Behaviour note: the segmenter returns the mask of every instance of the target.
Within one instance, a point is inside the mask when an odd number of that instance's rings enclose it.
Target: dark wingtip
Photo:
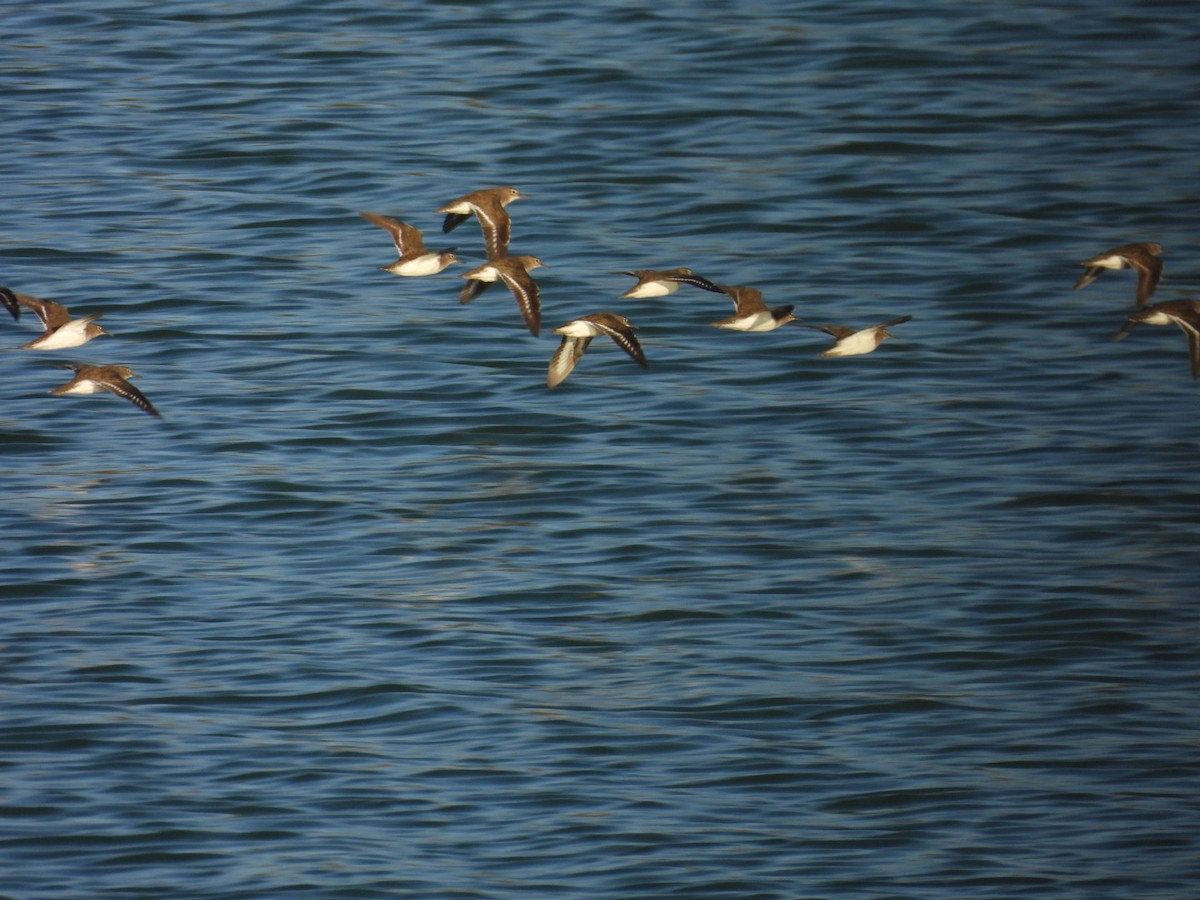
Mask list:
[[[10,289],[0,285],[0,300],[16,321],[20,319],[20,305],[14,292]]]
[[[727,293],[722,287],[709,279],[698,275],[693,274],[681,277],[676,280],[710,292],[719,293]]]

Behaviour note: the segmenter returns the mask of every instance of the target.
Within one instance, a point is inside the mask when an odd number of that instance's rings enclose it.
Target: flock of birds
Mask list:
[[[464,305],[477,297],[489,285],[501,280],[511,291],[527,326],[534,337],[540,333],[540,291],[530,272],[545,265],[535,256],[508,254],[512,222],[506,206],[526,196],[513,187],[498,187],[467,193],[434,211],[445,215],[442,231],[448,233],[473,215],[480,223],[488,260],[460,276],[468,282],[458,294]],[[716,327],[743,332],[767,332],[791,322],[830,334],[835,344],[821,354],[825,357],[860,355],[874,351],[883,341],[892,337],[888,328],[912,320],[907,314],[862,329],[830,324],[803,324],[794,314],[794,305],[767,307],[758,288],[718,284],[683,267],[663,270],[631,270],[620,273],[637,278],[636,285],[619,295],[620,299],[639,299],[668,295],[685,284],[728,296],[734,304],[734,315],[710,324]],[[1106,270],[1129,268],[1137,272],[1136,310],[1113,339],[1122,340],[1138,324],[1177,324],[1188,338],[1193,378],[1200,378],[1200,301],[1174,300],[1147,306],[1162,276],[1161,244],[1146,242],[1121,245],[1080,262],[1086,269],[1075,285],[1075,290],[1087,286]],[[624,316],[609,311],[580,316],[552,330],[563,338],[549,363],[547,385],[553,389],[571,373],[594,337],[607,335],[644,369],[647,363],[633,324]],[[436,275],[458,260],[452,249],[432,251],[425,246],[422,232],[413,225],[372,212],[360,212],[361,217],[390,233],[399,258],[380,269],[399,276]]]
[[[503,282],[513,295],[527,327],[535,337],[540,333],[541,313],[540,290],[531,272],[546,265],[536,256],[510,254],[511,218],[506,208],[513,201],[527,197],[514,187],[496,187],[465,194],[434,211],[445,216],[442,228],[446,234],[474,215],[481,229],[488,260],[460,276],[468,282],[459,292],[460,303],[469,303],[495,282]],[[720,285],[683,267],[661,270],[638,269],[620,273],[636,278],[635,285],[620,295],[620,299],[639,299],[668,295],[686,284],[726,296],[733,301],[734,315],[710,324],[716,327],[743,332],[767,332],[795,320],[794,305],[767,307],[758,288],[734,285]],[[624,316],[610,311],[583,315],[552,330],[563,338],[548,364],[547,387],[557,387],[574,369],[595,337],[607,335],[641,367],[649,367],[632,323]],[[399,276],[421,276],[437,274],[458,260],[452,249],[432,251],[426,247],[422,231],[411,224],[371,212],[361,212],[360,216],[391,234],[398,258],[380,269]],[[861,330],[838,325],[801,325],[829,333],[836,341],[822,356],[847,356],[870,352],[891,335],[887,328],[911,320],[907,314]]]
[[[541,323],[540,290],[530,272],[545,265],[535,256],[510,254],[511,219],[506,206],[528,196],[509,186],[469,192],[434,211],[445,216],[441,230],[447,234],[474,215],[480,226],[488,260],[460,276],[468,282],[459,292],[460,303],[470,303],[495,282],[503,282],[513,295],[529,332],[538,337]],[[893,335],[887,329],[912,319],[908,314],[861,329],[829,324],[803,324],[794,314],[794,305],[766,306],[761,291],[753,287],[718,284],[683,267],[660,270],[639,269],[621,272],[637,280],[619,299],[641,299],[669,295],[685,284],[729,297],[734,307],[733,315],[711,323],[714,327],[743,332],[768,332],[790,322],[831,335],[835,342],[820,355],[830,357],[868,354]],[[1080,290],[1106,270],[1131,269],[1137,273],[1136,309],[1113,339],[1123,340],[1137,324],[1176,324],[1187,336],[1193,378],[1200,378],[1200,300],[1174,300],[1148,305],[1162,275],[1161,246],[1155,242],[1124,244],[1080,262],[1086,270],[1073,287]],[[607,335],[641,367],[649,367],[634,326],[625,316],[608,311],[582,315],[552,330],[562,338],[548,365],[547,386],[554,389],[573,371],[594,338]],[[43,333],[20,349],[51,351],[79,347],[98,336],[110,334],[96,323],[99,313],[72,319],[68,309],[59,303],[15,292],[0,285],[0,301],[17,321],[23,308],[33,311],[42,323]],[[361,217],[391,234],[398,259],[379,268],[399,277],[434,276],[459,261],[452,249],[432,251],[425,246],[422,230],[402,221],[372,212],[360,212]],[[55,396],[112,392],[155,417],[161,414],[129,380],[137,375],[124,365],[68,365],[75,377],[50,391]]]
[[[1188,344],[1192,379],[1200,379],[1200,300],[1173,300],[1147,305],[1162,277],[1163,263],[1158,257],[1164,253],[1164,248],[1154,241],[1122,245],[1080,262],[1086,269],[1073,287],[1079,289],[1089,284],[1106,269],[1133,269],[1137,274],[1137,285],[1135,297],[1136,312],[1128,316],[1125,325],[1113,336],[1115,341],[1123,340],[1137,324],[1163,325],[1174,324],[1185,334]]]
[[[43,332],[38,338],[21,345],[21,349],[38,350],[57,350],[78,347],[98,336],[110,334],[95,322],[103,315],[98,313],[71,319],[68,308],[56,302],[15,292],[0,285],[0,301],[15,320],[19,320],[22,307],[33,311],[42,322]],[[128,400],[151,415],[161,416],[152,404],[128,379],[136,377],[136,373],[124,365],[94,365],[80,364],[64,366],[74,371],[74,376],[68,383],[54,388],[49,392],[56,396],[72,394],[90,394],[108,391]]]

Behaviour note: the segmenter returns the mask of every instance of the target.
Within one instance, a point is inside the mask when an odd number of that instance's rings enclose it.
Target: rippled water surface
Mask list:
[[[3,568],[0,574],[0,897],[274,897],[1188,898],[1200,892],[1200,654],[1196,385],[1180,330],[1146,326],[1111,342],[1132,307],[1134,275],[1117,271],[1074,293],[1079,260],[1121,242],[1155,240],[1168,249],[1156,301],[1198,296],[1199,24],[1192,4],[673,2],[207,3],[14,3],[3,12],[0,284],[103,316],[111,335],[69,352],[18,351],[37,331],[31,315],[0,321]],[[531,337],[502,286],[461,306],[458,275],[485,258],[474,221],[444,237],[436,208],[466,191],[510,183],[531,196],[512,205],[513,251],[541,256],[542,337]],[[622,301],[628,269],[688,266],[722,284],[753,285],[809,322],[863,325],[911,314],[873,355],[825,360],[826,335],[792,325],[760,335],[709,328],[731,311],[726,298],[687,286],[667,298]],[[544,386],[557,324],[599,310],[629,315],[651,363],[644,373],[603,337],[557,390]],[[367,209],[420,226],[432,246],[456,243],[462,263],[430,278],[401,279],[375,269],[395,257],[386,234],[357,217]],[[129,364],[162,421],[113,396],[49,397],[74,362]]]

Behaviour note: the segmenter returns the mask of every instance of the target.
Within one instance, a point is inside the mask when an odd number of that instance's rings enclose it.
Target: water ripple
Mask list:
[[[0,283],[103,316],[113,334],[61,356],[15,351],[37,323],[6,321],[4,575],[1,853],[13,897],[736,897],[1191,896],[1197,887],[1194,544],[1197,496],[1186,481],[1197,441],[1185,344],[1177,329],[1139,329],[1121,344],[1109,340],[1131,309],[1132,277],[1118,271],[1075,293],[1076,261],[1125,240],[1158,240],[1169,248],[1160,299],[1185,298],[1200,269],[1194,261],[1195,22],[1190,5],[1163,3],[1149,16],[1079,5],[1008,8],[754,4],[440,4],[403,11],[354,3],[136,7],[109,0],[16,8],[6,13],[9,151],[0,162],[10,211]],[[394,252],[360,209],[403,217],[474,266],[485,256],[474,221],[445,236],[435,209],[468,189],[510,182],[532,195],[513,207],[513,249],[542,256],[543,337],[532,338],[502,288],[460,305],[461,265],[429,279],[398,279],[377,270]],[[915,317],[870,357],[821,359],[828,336],[795,326],[747,336],[708,327],[730,313],[727,298],[686,286],[668,298],[620,301],[630,269],[679,265],[792,305],[807,324]],[[598,342],[563,386],[544,387],[556,324],[601,309],[627,314],[638,326],[649,370]],[[125,362],[165,417],[158,423],[113,396],[50,398],[63,362]]]

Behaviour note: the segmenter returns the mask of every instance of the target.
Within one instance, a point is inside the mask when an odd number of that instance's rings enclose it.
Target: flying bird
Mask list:
[[[1073,286],[1076,291],[1091,283],[1106,269],[1113,270],[1132,268],[1137,272],[1137,286],[1135,299],[1136,309],[1142,309],[1152,296],[1162,277],[1163,263],[1158,257],[1165,252],[1160,243],[1145,242],[1121,245],[1080,262],[1086,269]]]
[[[708,279],[693,273],[690,268],[681,267],[665,270],[656,270],[644,269],[624,271],[619,273],[637,278],[637,283],[619,296],[620,299],[638,299],[662,296],[674,293],[683,284],[689,284],[715,293],[724,293],[722,288]]]
[[[1119,341],[1123,339],[1139,324],[1160,325],[1176,324],[1184,333],[1188,342],[1192,379],[1200,379],[1200,300],[1173,300],[1158,303],[1130,315],[1125,325],[1112,339]]]
[[[62,396],[76,394],[94,394],[103,391],[108,391],[127,400],[151,415],[161,417],[159,413],[145,396],[135,387],[129,383],[128,379],[136,377],[136,373],[126,366],[116,365],[72,365],[66,367],[74,370],[75,374],[71,381],[49,391],[53,396]]]
[[[451,248],[439,251],[429,251],[425,246],[421,230],[409,224],[390,217],[370,212],[360,212],[360,216],[369,222],[388,231],[392,237],[398,256],[396,261],[378,268],[398,276],[425,276],[439,273],[458,260]]]
[[[554,329],[554,333],[562,335],[562,339],[549,364],[547,382],[548,388],[554,388],[564,380],[573,370],[594,338],[606,334],[635,361],[644,368],[648,367],[644,354],[635,333],[635,327],[623,316],[611,313],[601,312],[580,317]]]
[[[502,280],[513,294],[527,327],[535,337],[540,333],[540,289],[530,274],[530,270],[545,266],[537,257],[522,255],[496,257],[460,276],[472,283],[465,286],[460,293],[460,302],[467,303],[481,292],[487,284]]]
[[[811,325],[803,324],[799,326],[825,332],[835,338],[835,343],[820,355],[824,357],[834,357],[866,354],[872,352],[885,340],[893,337],[887,328],[912,320],[912,315],[904,315],[864,329],[856,329],[839,325]]]
[[[767,332],[797,319],[793,314],[794,305],[786,305],[770,308],[764,304],[761,291],[755,288],[740,286],[722,286],[722,292],[727,294],[732,298],[735,308],[735,314],[728,318],[711,323],[714,327],[746,332]]]
[[[495,259],[506,255],[511,233],[511,220],[505,208],[510,202],[528,197],[512,187],[497,187],[472,192],[456,199],[435,210],[436,213],[444,213],[443,232],[448,233],[472,215],[476,217],[481,227],[488,258]]]
[[[33,311],[41,320],[44,330],[39,337],[21,346],[21,349],[40,350],[56,350],[81,346],[95,337],[110,334],[94,322],[103,315],[98,313],[71,319],[68,308],[56,302],[21,294],[15,294],[19,304]]]

